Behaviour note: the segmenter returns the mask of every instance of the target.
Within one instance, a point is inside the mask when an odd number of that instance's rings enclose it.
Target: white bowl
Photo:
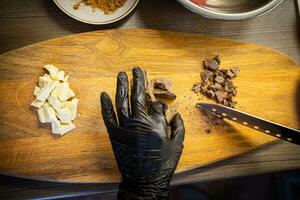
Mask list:
[[[81,0],[53,0],[58,7],[64,12],[71,17],[79,21],[90,24],[99,25],[109,24],[120,20],[127,16],[128,14],[132,12],[137,5],[139,1],[140,0],[127,0],[125,4],[120,8],[115,11],[115,12],[108,15],[104,14],[104,12],[99,9],[98,9],[94,11],[93,10],[90,6],[85,6],[83,3],[76,11],[73,7],[76,3],[80,1]]]

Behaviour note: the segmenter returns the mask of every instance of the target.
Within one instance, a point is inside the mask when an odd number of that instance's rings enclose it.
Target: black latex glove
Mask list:
[[[170,122],[171,128],[171,135],[168,139],[167,130],[167,124],[164,114],[165,108],[165,104],[158,101],[149,106],[147,113],[145,103],[146,102],[143,73],[140,68],[133,68],[133,86],[131,98],[131,106],[129,106],[128,91],[128,78],[126,72],[120,72],[117,79],[116,104],[118,116],[118,122],[117,120],[110,97],[106,93],[102,93],[101,98],[102,114],[110,139],[119,170],[122,175],[122,182],[119,187],[118,199],[128,199],[132,200],[139,199],[147,200],[158,199],[168,199],[169,195],[169,184],[176,168],[183,149],[183,143],[185,130],[183,122],[179,114],[176,114]]]

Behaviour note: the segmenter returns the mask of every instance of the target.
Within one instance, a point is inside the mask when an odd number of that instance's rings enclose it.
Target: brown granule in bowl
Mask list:
[[[74,9],[79,9],[79,6],[81,2],[88,6],[90,6],[94,9],[92,10],[101,9],[105,14],[109,14],[112,13],[118,9],[119,8],[123,6],[127,0],[82,0],[82,1],[74,5]]]

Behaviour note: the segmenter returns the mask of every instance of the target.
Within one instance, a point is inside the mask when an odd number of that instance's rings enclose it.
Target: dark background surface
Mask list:
[[[209,20],[190,12],[173,0],[141,0],[135,12],[125,19],[112,25],[98,26],[84,24],[69,17],[59,10],[51,0],[0,0],[0,53],[19,48],[23,46],[53,38],[83,32],[114,28],[146,28],[190,32],[208,35],[222,36],[227,38],[260,44],[275,49],[290,56],[296,63],[300,64],[300,45],[299,16],[295,4],[296,0],[286,0],[277,8],[270,13],[261,17],[245,21],[233,22],[225,21]],[[193,194],[201,189],[206,193],[203,198],[209,197],[215,199],[284,199],[293,198],[293,191],[300,191],[299,182],[300,156],[300,147],[285,142],[279,141],[251,152],[184,173],[176,175],[172,182],[172,198],[179,197],[187,191],[186,195]],[[73,196],[84,195],[83,199],[114,199],[118,184],[72,184],[30,181],[0,175],[0,199],[19,199]],[[297,170],[292,172],[276,173],[288,170]],[[101,196],[100,194],[110,192],[109,196]],[[233,178],[241,176],[245,178]],[[251,177],[248,175],[257,175]],[[193,183],[193,185],[185,185]]]

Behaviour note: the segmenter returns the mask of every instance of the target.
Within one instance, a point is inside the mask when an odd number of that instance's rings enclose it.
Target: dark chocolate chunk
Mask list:
[[[196,93],[199,93],[201,90],[201,83],[195,83],[193,86],[192,90]]]
[[[219,65],[217,61],[215,60],[211,60],[210,65],[209,63],[209,68],[214,71],[218,69],[219,67]]]
[[[225,79],[221,76],[216,76],[215,81],[220,84],[224,82]]]
[[[206,70],[202,72],[201,73],[201,77],[203,82],[207,82],[209,79],[213,74],[211,71],[207,70]]]
[[[237,91],[236,88],[231,88],[230,93],[233,95],[231,96],[236,96],[237,95]]]
[[[214,84],[216,89],[219,90],[223,87],[218,83],[216,83]]]
[[[207,96],[210,98],[214,98],[215,94],[216,93],[212,90],[208,90],[207,92]]]
[[[209,84],[208,87],[208,89],[215,91],[217,90],[215,85],[213,84]]]
[[[213,59],[213,60],[218,61],[216,62],[220,65],[221,64],[221,60],[219,56],[219,55],[215,56]]]
[[[221,76],[225,78],[225,76],[221,70],[216,70],[214,73],[215,76]]]
[[[162,78],[157,78],[152,80],[151,79],[151,83],[153,87],[153,88],[158,89],[164,90],[167,91],[171,91],[172,89],[172,82],[169,80]]]
[[[151,83],[148,78],[148,72],[145,70],[143,70],[144,77],[145,87],[145,91],[148,103],[149,102],[155,102],[156,100],[156,99],[153,93],[153,88]]]
[[[210,68],[211,59],[205,58],[204,61],[204,68],[206,69]]]
[[[235,76],[234,72],[233,74],[231,70],[228,70],[228,72],[226,74],[229,79],[233,79]]]
[[[226,98],[226,97],[228,93],[226,92],[219,91],[215,92],[215,93],[217,101],[221,103],[222,101],[223,103],[223,99]]]
[[[229,104],[229,102],[225,99],[224,98],[222,103],[224,106],[228,106]]]
[[[227,74],[228,70],[226,69],[220,69],[220,70],[224,75]]]
[[[153,92],[156,97],[158,97],[166,99],[176,99],[176,95],[172,92],[171,91],[167,91],[159,89],[156,89],[154,88]]]
[[[235,67],[231,68],[230,69],[230,70],[234,75],[235,78],[237,76],[239,72],[239,68]]]

